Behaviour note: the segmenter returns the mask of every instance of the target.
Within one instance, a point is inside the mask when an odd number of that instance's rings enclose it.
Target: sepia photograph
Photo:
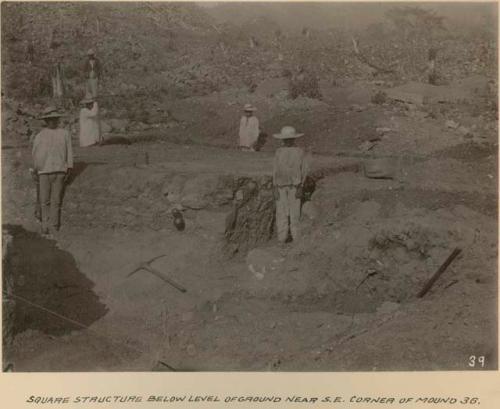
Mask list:
[[[2,372],[369,372],[392,371],[498,371],[498,2],[474,2],[24,2],[10,1],[1,3]]]

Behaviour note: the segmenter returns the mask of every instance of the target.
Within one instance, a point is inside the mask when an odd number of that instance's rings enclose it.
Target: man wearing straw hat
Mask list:
[[[79,141],[81,147],[88,147],[97,144],[101,142],[100,128],[98,103],[91,95],[87,95],[81,102],[82,107],[80,111],[80,116],[79,120],[80,128]]]
[[[41,214],[42,234],[47,235],[51,233],[51,230],[55,231],[59,230],[60,222],[60,210],[64,183],[68,176],[73,166],[73,157],[70,133],[65,129],[59,128],[60,119],[63,115],[54,107],[50,107],[45,110],[40,118],[44,120],[46,126],[34,138],[32,151],[34,166],[34,175],[39,179],[39,194],[41,205]]]
[[[259,123],[258,118],[253,114],[257,109],[250,104],[246,104],[244,107],[244,114],[240,120],[239,137],[239,145],[242,150],[249,151],[255,151],[255,146],[258,140],[260,132],[259,127]]]
[[[279,134],[274,134],[275,138],[282,140],[283,146],[277,149],[274,160],[273,178],[274,192],[276,203],[276,221],[278,240],[283,243],[287,241],[289,231],[293,240],[298,239],[298,228],[299,222],[302,191],[302,186],[307,175],[308,169],[305,152],[302,148],[295,146],[295,139],[303,135],[290,126],[284,126]]]

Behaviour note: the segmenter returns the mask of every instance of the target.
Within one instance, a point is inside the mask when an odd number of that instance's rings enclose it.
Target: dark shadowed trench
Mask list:
[[[4,316],[11,316],[13,323],[8,323],[12,332],[12,337],[28,329],[38,330],[47,334],[59,336],[89,325],[105,315],[107,311],[106,306],[99,301],[99,297],[93,292],[94,283],[87,278],[78,269],[72,255],[57,248],[55,241],[43,238],[39,234],[27,231],[20,226],[4,225],[3,228],[13,237],[7,253],[4,257],[3,268],[4,291],[3,298],[14,301],[3,305],[10,305],[13,310],[10,315],[4,310]],[[58,317],[55,313],[81,324],[80,326]]]

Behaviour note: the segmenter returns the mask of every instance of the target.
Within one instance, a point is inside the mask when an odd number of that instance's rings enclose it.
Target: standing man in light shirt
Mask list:
[[[46,126],[36,135],[34,139],[32,152],[34,165],[34,174],[39,180],[42,234],[47,235],[54,231],[58,231],[60,226],[60,212],[64,183],[67,179],[73,166],[73,157],[70,133],[65,129],[59,128],[60,119],[63,115],[56,110],[53,106],[45,110],[40,118],[44,120]]]
[[[277,149],[275,153],[273,175],[274,195],[276,202],[276,221],[278,240],[283,243],[287,241],[289,231],[293,240],[297,240],[299,233],[299,223],[301,207],[301,201],[303,185],[307,175],[308,167],[305,151],[301,148],[295,146],[295,139],[304,135],[298,132],[291,126],[284,126],[280,133],[273,136],[276,138],[282,140],[283,146]]]
[[[244,114],[240,120],[239,137],[239,145],[242,150],[249,151],[255,151],[255,146],[258,140],[260,132],[258,118],[253,114],[257,109],[250,104],[246,104],[244,107]]]

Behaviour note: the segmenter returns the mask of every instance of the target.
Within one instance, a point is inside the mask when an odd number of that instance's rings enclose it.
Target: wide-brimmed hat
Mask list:
[[[279,139],[294,139],[300,137],[304,135],[303,133],[297,133],[294,127],[290,126],[284,126],[279,134],[274,134],[273,137]]]
[[[84,104],[93,103],[95,101],[94,97],[93,97],[90,95],[86,95],[80,102],[82,103],[80,104]]]
[[[64,114],[58,111],[56,107],[51,107],[53,106],[49,107],[48,107],[44,110],[39,118],[40,119],[59,118],[63,116]]]
[[[244,107],[243,111],[246,112],[253,112],[257,110],[257,108],[256,108],[250,104],[245,104]]]
[[[95,55],[95,51],[94,49],[90,49],[87,51],[87,55]]]

